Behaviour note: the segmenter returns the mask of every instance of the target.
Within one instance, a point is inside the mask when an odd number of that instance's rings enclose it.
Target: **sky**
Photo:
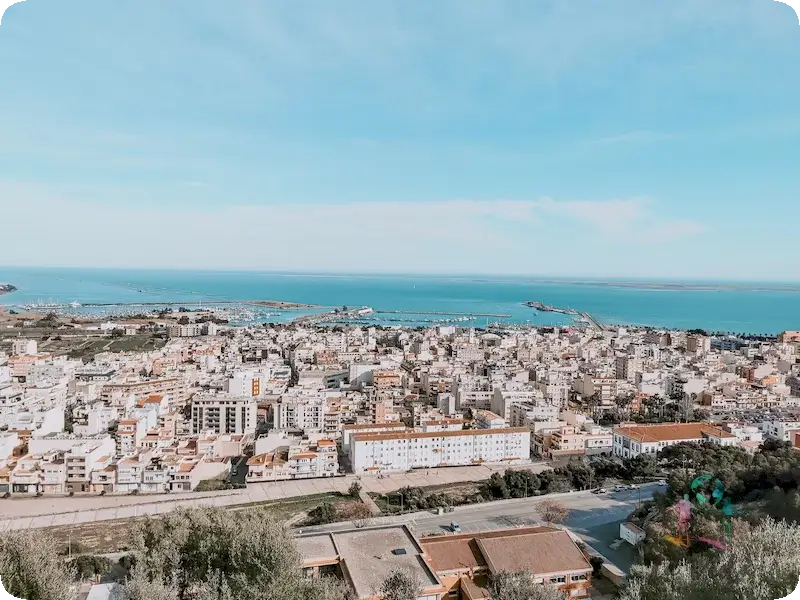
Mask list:
[[[415,273],[485,273],[561,276],[800,280],[800,168],[800,24],[792,7],[772,0],[580,0],[355,0],[239,0],[232,2],[197,0],[29,0],[8,7],[0,25],[0,265]]]

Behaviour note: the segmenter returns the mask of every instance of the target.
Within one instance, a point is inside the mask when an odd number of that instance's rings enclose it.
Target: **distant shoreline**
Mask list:
[[[10,284],[0,284],[0,296],[1,296],[12,293],[18,290],[19,289]]]
[[[632,289],[667,290],[678,291],[762,291],[800,293],[800,284],[788,284],[782,285],[778,284],[768,285],[736,283],[724,284],[705,284],[637,282],[593,281],[567,281],[541,280],[540,283],[555,283],[572,285],[602,287],[614,287]]]

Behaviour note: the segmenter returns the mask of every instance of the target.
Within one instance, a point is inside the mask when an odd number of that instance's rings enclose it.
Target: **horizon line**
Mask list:
[[[773,284],[796,285],[800,284],[800,280],[778,279],[759,279],[717,278],[702,276],[661,276],[657,275],[641,276],[601,275],[576,274],[552,275],[529,273],[497,273],[432,271],[428,272],[357,270],[291,269],[216,268],[186,267],[76,266],[26,265],[0,265],[0,272],[4,269],[23,270],[65,270],[124,271],[183,272],[210,273],[248,273],[309,276],[402,277],[481,278],[499,279],[503,278],[528,279],[541,282],[550,281],[593,283],[625,282],[636,283],[704,283]]]

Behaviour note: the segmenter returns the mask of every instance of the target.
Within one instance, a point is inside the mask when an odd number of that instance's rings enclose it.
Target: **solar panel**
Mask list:
[[[392,551],[394,555],[399,556],[408,554],[404,548],[399,548]]]

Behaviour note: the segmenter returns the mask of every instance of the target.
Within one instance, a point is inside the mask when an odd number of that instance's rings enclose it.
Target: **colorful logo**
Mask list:
[[[694,506],[703,507],[709,506],[721,510],[723,517],[723,528],[725,532],[726,541],[716,540],[703,537],[697,538],[696,541],[704,543],[721,550],[726,550],[732,534],[732,520],[734,509],[725,487],[721,480],[709,474],[705,474],[696,478],[691,485],[691,493],[686,493],[683,499],[676,504],[678,512],[678,528],[677,535],[671,536],[665,536],[665,539],[676,545],[684,548],[690,545],[689,527],[692,517],[692,510]],[[711,483],[711,491],[708,495],[702,491]]]

